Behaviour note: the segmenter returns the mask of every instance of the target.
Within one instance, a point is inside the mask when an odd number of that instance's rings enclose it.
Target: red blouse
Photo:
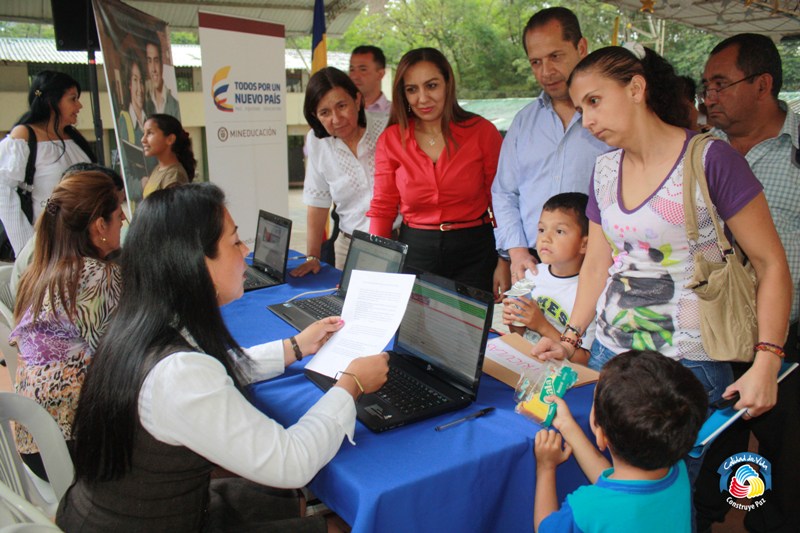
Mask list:
[[[416,224],[438,224],[446,222],[465,222],[479,219],[491,204],[491,187],[496,171],[502,139],[494,124],[481,117],[475,117],[460,124],[452,123],[450,128],[455,144],[450,143],[450,153],[444,148],[436,164],[418,146],[414,134],[414,120],[410,121],[404,150],[398,124],[388,127],[379,138],[376,149],[373,197],[367,215],[370,219],[370,233],[386,237],[391,235],[392,225],[399,209],[404,221]]]

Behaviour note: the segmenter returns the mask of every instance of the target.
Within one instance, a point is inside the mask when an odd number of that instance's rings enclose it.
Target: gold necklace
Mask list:
[[[438,137],[443,134],[440,132],[438,132],[432,135],[422,130],[418,130],[418,131],[429,138],[426,141],[427,144],[432,147],[436,145],[438,141]]]

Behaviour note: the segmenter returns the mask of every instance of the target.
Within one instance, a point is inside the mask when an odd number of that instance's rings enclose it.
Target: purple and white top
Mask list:
[[[601,225],[612,250],[613,261],[605,287],[597,303],[597,320],[596,339],[610,350],[619,353],[632,349],[653,349],[675,359],[710,360],[701,343],[699,305],[696,295],[686,287],[694,272],[693,253],[700,249],[708,261],[722,261],[709,210],[698,187],[695,191],[700,237],[698,243],[690,243],[686,235],[683,205],[683,172],[686,147],[694,132],[687,131],[687,138],[679,158],[658,189],[640,205],[629,209],[621,204],[622,163],[625,152],[621,149],[598,156],[587,208],[588,219]],[[716,207],[716,215],[724,221],[736,214],[762,191],[762,186],[750,169],[744,157],[723,141],[715,140],[707,145],[703,155],[710,196]]]

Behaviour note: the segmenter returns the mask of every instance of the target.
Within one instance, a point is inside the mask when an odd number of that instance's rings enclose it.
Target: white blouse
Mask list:
[[[367,129],[357,145],[357,156],[352,153],[344,141],[334,137],[317,138],[311,130],[306,140],[307,155],[306,170],[304,184],[303,201],[307,206],[323,208],[329,208],[332,202],[336,204],[340,227],[343,232],[350,234],[355,230],[369,231],[369,219],[365,216],[372,198],[374,179],[375,149],[378,138],[386,126],[388,115],[367,113]]]
[[[33,234],[33,226],[27,219],[22,211],[17,186],[25,181],[25,171],[30,153],[27,140],[7,137],[0,142],[0,218],[17,255]],[[80,162],[89,162],[91,158],[71,139],[65,139],[63,143],[59,141],[37,141],[36,165],[33,183],[33,221],[35,222],[42,210],[44,204],[61,178],[64,171],[73,164]]]
[[[178,352],[160,360],[145,378],[139,397],[139,415],[142,426],[156,439],[170,445],[185,446],[219,466],[257,483],[280,488],[295,488],[305,486],[336,454],[345,435],[353,443],[356,412],[352,396],[341,388],[333,387],[293,426],[285,428],[255,408],[236,388],[220,362],[208,355],[196,352]],[[280,340],[251,348],[245,351],[256,363],[258,379],[280,375],[284,370],[283,344]]]

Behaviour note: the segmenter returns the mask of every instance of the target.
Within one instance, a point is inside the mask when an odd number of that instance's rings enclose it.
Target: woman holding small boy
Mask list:
[[[697,244],[687,241],[683,211],[683,173],[686,146],[694,132],[689,131],[685,105],[681,105],[678,81],[671,66],[661,57],[637,44],[630,48],[610,47],[593,52],[579,63],[569,79],[570,95],[583,114],[583,124],[597,138],[620,148],[597,158],[587,211],[590,220],[589,239],[573,314],[559,343],[543,339],[533,352],[544,358],[582,357],[576,351],[582,333],[597,312],[597,331],[588,364],[597,370],[617,354],[630,349],[656,349],[691,369],[707,390],[710,401],[740,393],[735,409],[748,409],[746,417],[759,415],[774,407],[777,395],[776,375],[782,360],[779,354],[763,347],[784,343],[790,303],[790,279],[785,254],[771,220],[762,188],[743,157],[723,141],[711,141],[704,152],[704,165],[712,201],[720,218],[753,264],[757,277],[758,349],[751,367],[735,384],[729,364],[713,361],[703,348],[700,335],[700,317],[697,296],[686,287],[694,271],[693,253],[700,250],[709,261],[722,261],[710,217],[715,215],[698,197],[698,225],[702,232]]]

